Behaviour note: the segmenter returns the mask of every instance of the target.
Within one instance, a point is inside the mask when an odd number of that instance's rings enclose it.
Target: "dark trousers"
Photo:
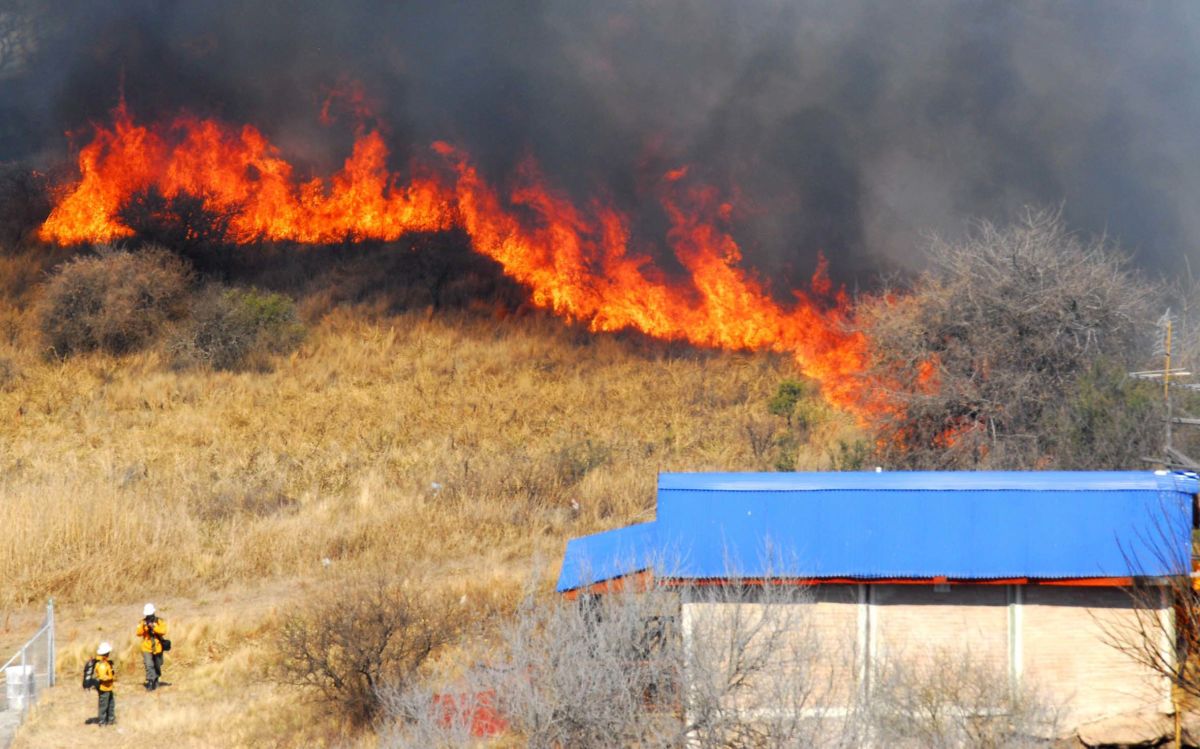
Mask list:
[[[153,654],[143,651],[143,660],[146,677],[146,683],[152,685],[156,684],[161,676],[163,660],[163,653]]]
[[[115,698],[112,691],[99,691],[98,716],[97,722],[102,725],[111,724],[115,722]]]

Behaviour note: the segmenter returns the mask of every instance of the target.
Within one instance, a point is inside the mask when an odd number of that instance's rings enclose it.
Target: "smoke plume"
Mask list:
[[[1003,221],[1024,204],[1061,205],[1070,227],[1107,235],[1128,248],[1145,268],[1174,274],[1200,245],[1200,164],[1193,137],[1200,119],[1200,7],[1190,2],[1098,4],[1089,0],[1042,2],[687,1],[393,3],[381,0],[166,3],[149,0],[7,2],[0,4],[0,159],[46,169],[66,162],[70,137],[86,139],[88,122],[106,120],[121,94],[141,120],[172,117],[180,111],[256,126],[294,160],[318,174],[344,160],[356,128],[346,91],[360,90],[398,165],[439,139],[469,150],[487,177],[502,184],[531,156],[551,182],[583,202],[597,196],[636,216],[647,244],[662,236],[665,220],[654,206],[653,184],[663,173],[681,165],[734,199],[736,229],[749,265],[797,286],[824,252],[836,279],[865,282],[883,268],[919,266],[923,233],[956,235],[972,217]],[[334,91],[330,114],[340,122],[325,124],[319,115]]]

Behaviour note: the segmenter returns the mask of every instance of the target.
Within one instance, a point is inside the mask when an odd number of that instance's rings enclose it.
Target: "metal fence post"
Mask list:
[[[26,677],[27,660],[26,656],[28,644],[22,646],[21,651],[20,678],[20,693],[22,696],[22,704],[21,708],[22,722],[27,714],[30,699],[29,690],[29,683]]]
[[[4,682],[4,692],[0,694],[0,712],[15,709],[9,697],[20,702],[17,725],[24,722],[41,690],[53,686],[56,681],[56,659],[55,654],[56,638],[53,599],[47,602],[45,621],[35,634],[25,642],[11,658],[0,666],[0,675]],[[41,681],[41,668],[45,668],[45,683]],[[45,638],[44,651],[40,639]],[[19,684],[11,680],[15,678]]]
[[[56,679],[56,670],[55,655],[56,635],[54,602],[52,598],[48,600],[47,609],[47,625],[48,629],[47,638],[47,686],[50,687],[54,686]]]

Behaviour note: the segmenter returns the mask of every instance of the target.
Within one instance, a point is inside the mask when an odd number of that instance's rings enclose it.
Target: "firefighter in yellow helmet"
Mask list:
[[[97,649],[93,677],[97,685],[99,697],[96,724],[101,725],[110,725],[115,723],[115,697],[114,693],[115,671],[110,658],[112,649],[110,643],[103,641]]]
[[[164,649],[169,649],[169,640],[165,639],[167,628],[166,622],[157,616],[155,606],[151,603],[147,603],[144,608],[144,617],[139,624],[136,633],[142,640],[141,647],[146,678],[144,687],[149,692],[159,687],[162,671]]]

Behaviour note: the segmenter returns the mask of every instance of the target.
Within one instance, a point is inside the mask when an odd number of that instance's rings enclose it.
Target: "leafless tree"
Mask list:
[[[508,728],[532,747],[685,746],[771,747],[823,745],[822,734],[830,733],[820,695],[829,689],[831,674],[822,670],[808,623],[810,597],[805,589],[782,585],[749,586],[737,583],[679,591],[659,584],[644,590],[627,589],[570,601],[528,601],[504,632],[496,660],[472,670],[447,691],[454,700],[438,700],[427,686],[386,692],[385,702],[400,721],[386,733],[388,746],[461,746],[469,743],[471,721],[483,701],[506,721]],[[680,603],[707,607],[706,614],[685,620]]]
[[[329,703],[337,706],[344,716],[356,723],[367,723],[375,717],[380,705],[380,688],[385,684],[408,684],[417,670],[438,648],[453,639],[456,630],[448,607],[411,591],[384,576],[346,581],[322,594],[304,610],[293,613],[284,620],[275,643],[279,663],[276,677],[282,682],[304,688]]]
[[[1030,211],[1019,222],[1005,228],[982,222],[968,237],[956,242],[934,241],[930,254],[930,270],[901,292],[883,294],[860,305],[859,319],[873,346],[869,386],[887,390],[887,400],[902,406],[879,421],[879,435],[886,463],[906,468],[1071,468],[1134,467],[1147,443],[1159,440],[1152,399],[1138,398],[1137,384],[1124,381],[1125,365],[1143,353],[1159,290],[1140,279],[1103,240],[1086,241],[1067,231],[1058,213]],[[1119,429],[1109,427],[1114,411],[1136,411]]]
[[[457,747],[474,745],[501,718],[509,739],[531,747],[818,747],[840,749],[874,746],[1015,749],[1046,745],[1057,736],[1059,708],[1029,685],[1010,685],[1007,674],[962,652],[923,660],[893,659],[874,667],[869,694],[855,682],[854,651],[814,627],[812,591],[792,585],[731,580],[719,585],[676,588],[653,584],[643,590],[628,588],[574,601],[530,599],[503,633],[494,660],[470,670],[449,685],[435,688],[426,683],[383,691],[385,713],[395,719],[382,732],[383,747]]]
[[[684,659],[682,701],[684,734],[698,746],[729,747],[856,746],[849,741],[852,711],[832,709],[839,670],[835,664],[854,661],[850,643],[818,636],[813,618],[811,589],[783,583],[747,584],[733,579],[715,587],[689,587],[682,592],[687,605],[680,624]]]
[[[1162,510],[1134,541],[1123,549],[1134,584],[1127,588],[1133,615],[1120,625],[1103,624],[1103,631],[1107,642],[1171,684],[1172,688],[1192,699],[1200,699],[1200,593],[1191,574],[1194,551],[1192,519],[1194,498],[1189,501],[1172,495],[1163,495]]]
[[[870,698],[864,704],[863,720],[875,745],[907,749],[957,749],[962,746],[983,749],[1025,749],[1047,745],[1059,736],[1062,706],[1027,681],[1015,685],[1010,682],[1007,670],[974,656],[968,651],[939,650],[920,658],[892,658],[873,668]]]

